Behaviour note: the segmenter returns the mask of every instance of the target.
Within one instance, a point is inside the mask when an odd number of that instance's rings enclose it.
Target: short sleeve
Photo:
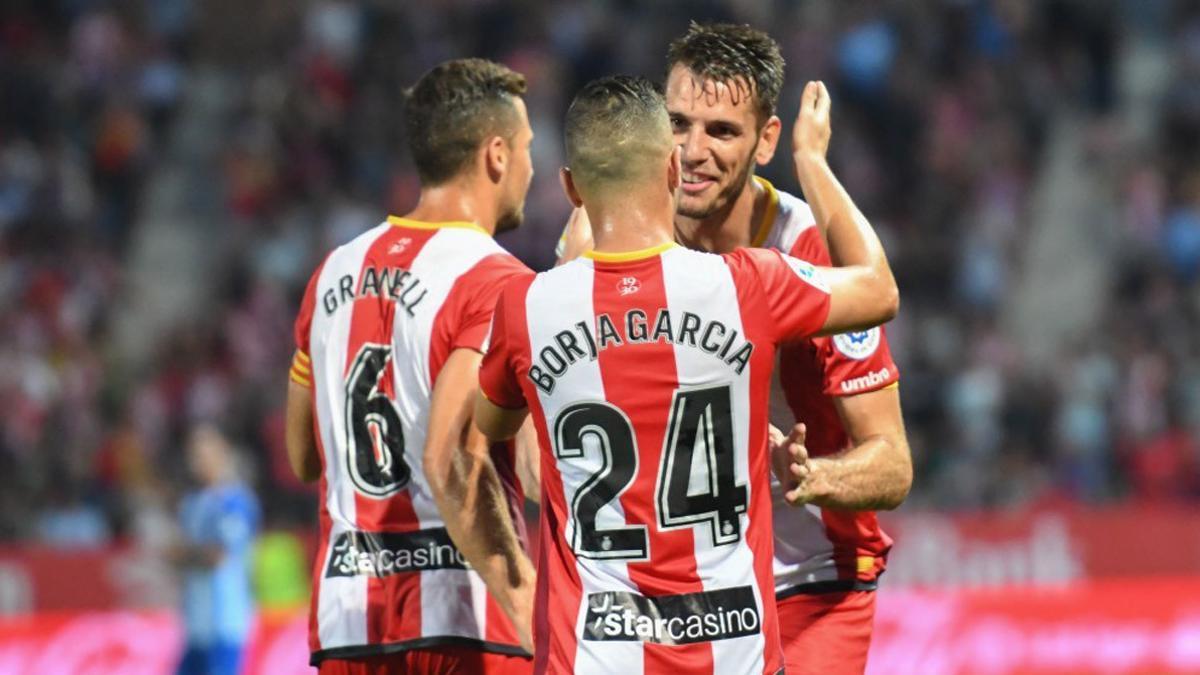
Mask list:
[[[511,255],[506,253],[490,256],[483,260],[464,276],[464,283],[458,291],[464,294],[457,329],[451,339],[450,349],[465,348],[483,352],[500,292],[510,280],[521,276],[533,274],[531,270]]]
[[[770,325],[777,342],[808,337],[822,328],[828,316],[830,305],[830,293],[819,269],[810,263],[782,254],[775,250],[755,249],[741,249],[725,257],[736,276],[751,275],[750,283],[756,282],[764,297]]]
[[[295,351],[289,375],[291,380],[308,388],[312,388],[310,339],[318,280],[324,267],[324,261],[314,272],[307,285],[303,295],[300,308],[294,326]]]
[[[899,379],[899,370],[892,356],[884,327],[876,327],[865,331],[850,332],[814,339],[823,368],[823,392],[830,396],[847,396],[875,391],[896,384]]]
[[[524,293],[514,292],[527,287],[519,283],[510,283],[500,296],[492,316],[490,335],[485,339],[486,349],[480,368],[479,384],[481,393],[492,403],[503,408],[518,409],[526,407],[527,403],[519,384],[516,368],[516,353],[520,339],[514,333],[510,315],[516,313],[512,308],[512,302],[523,301]]]

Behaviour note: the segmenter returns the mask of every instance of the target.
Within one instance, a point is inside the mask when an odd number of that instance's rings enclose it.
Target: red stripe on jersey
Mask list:
[[[420,573],[401,573],[386,577],[367,577],[366,637],[371,644],[421,638]],[[360,294],[356,291],[346,353],[347,358],[344,373],[348,374],[362,345],[369,343],[391,345],[397,304],[381,293],[374,296]],[[380,271],[389,267],[410,268],[415,258],[437,231],[396,227],[389,227],[373,242],[366,252],[357,279],[361,286],[366,268],[373,267]],[[374,499],[355,491],[356,526],[359,530],[372,532],[389,531],[408,531],[420,528],[408,489],[386,498]],[[380,380],[380,390],[391,398],[395,396],[396,386],[393,369],[389,366]],[[410,239],[410,243],[394,254],[388,250],[401,237]]]
[[[563,539],[568,511],[561,475],[551,452],[542,449],[540,459],[542,506],[539,524],[539,545],[537,554],[537,585],[534,612],[534,673],[545,673],[550,662],[566,664],[568,673],[574,669],[577,644],[574,626],[582,596],[582,586],[573,556]],[[514,372],[527,372],[532,359],[525,298],[535,277],[531,276],[508,286],[501,297],[505,305],[505,329],[494,327],[495,332],[505,331],[511,341]],[[540,449],[552,448],[544,412],[537,395],[526,395],[526,401],[538,436]],[[566,559],[553,562],[550,557],[560,552]]]
[[[774,596],[773,556],[774,552],[772,499],[768,489],[752,490],[747,512],[751,519],[751,525],[746,528],[746,541],[753,553],[755,575],[764,607],[763,633],[765,649],[764,658],[764,673],[773,673],[782,668],[783,658],[778,625],[774,604],[770,601]],[[775,350],[766,347],[774,341],[766,337],[776,332],[767,323],[772,315],[762,299],[761,290],[752,286],[753,281],[734,273],[733,278],[737,291],[739,312],[745,334],[761,346],[751,354],[749,393],[750,403],[749,420],[766,420],[769,416],[769,393]],[[749,476],[770,476],[769,455],[767,444],[767,424],[751,424],[748,430]],[[754,481],[756,485],[765,485],[767,481]]]
[[[695,561],[694,528],[688,527],[670,530],[659,530],[655,495],[664,443],[674,392],[679,386],[673,344],[655,341],[625,345],[620,349],[601,349],[598,358],[606,400],[626,413],[635,431],[639,464],[636,477],[620,498],[627,523],[646,523],[651,561],[627,563],[628,576],[644,596],[704,592]],[[655,317],[657,310],[668,306],[661,257],[655,256],[636,264],[620,263],[614,265],[594,260],[593,305],[596,316],[606,314],[619,325],[628,310],[638,308]],[[644,671],[645,675],[712,672],[714,666],[711,642],[674,646],[650,643],[644,644]],[[622,295],[622,279],[635,276],[640,283],[640,290]]]

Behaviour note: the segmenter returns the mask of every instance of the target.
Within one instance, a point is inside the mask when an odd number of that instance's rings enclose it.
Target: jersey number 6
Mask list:
[[[347,438],[347,461],[349,473],[353,483],[359,492],[374,498],[386,498],[407,486],[411,477],[411,470],[404,457],[404,439],[399,416],[392,401],[379,387],[380,379],[385,372],[391,355],[391,346],[367,343],[362,346],[352,365],[346,380],[345,423]]]

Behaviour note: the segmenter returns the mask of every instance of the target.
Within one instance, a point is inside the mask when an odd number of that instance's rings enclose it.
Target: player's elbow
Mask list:
[[[289,440],[287,447],[289,464],[295,476],[302,482],[309,483],[317,481],[321,475],[321,469],[319,460],[316,456],[315,448],[307,446],[302,440],[293,438]]]
[[[892,456],[888,473],[890,479],[878,505],[878,510],[892,510],[898,507],[904,502],[911,490],[913,479],[913,471],[910,452],[906,442],[902,441],[893,444]]]
[[[297,465],[293,463],[292,468],[294,473],[299,480],[305,483],[314,483],[320,478],[321,474],[319,467],[315,467],[304,464]]]
[[[889,322],[898,315],[900,304],[900,296],[898,287],[893,276],[889,272],[880,283],[880,288],[878,298],[878,312],[880,320],[880,324]]]

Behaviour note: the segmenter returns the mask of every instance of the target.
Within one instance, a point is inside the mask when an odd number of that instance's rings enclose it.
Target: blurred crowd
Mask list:
[[[554,3],[453,0],[413,3],[266,0],[262,2],[28,0],[6,4],[0,16],[0,417],[0,538],[83,545],[124,537],[161,538],[187,480],[183,445],[190,428],[213,421],[231,438],[263,500],[267,525],[313,522],[314,491],[291,478],[283,454],[282,399],[293,345],[290,325],[309,274],[326,249],[413,205],[418,187],[398,120],[401,89],[439,60],[471,54],[501,60],[528,76],[536,174],[526,206],[526,225],[501,241],[536,270],[552,265],[554,243],[569,210],[557,184],[562,113],[576,88],[594,76],[621,71],[661,77],[666,43],[692,20],[734,20],[766,28],[782,44],[789,71],[780,111],[787,134],[804,80],[822,78],[833,86],[833,167],[884,238],[902,289],[902,316],[888,329],[902,374],[902,398],[917,470],[910,507],[949,509],[1200,498],[1200,315],[1200,13],[1187,2],[1103,0],[687,1],[574,0]],[[1119,208],[1109,263],[1114,271],[1101,318],[1048,365],[1024,358],[1014,328],[1003,321],[1028,252],[1031,204],[1056,119],[1067,113],[1087,127],[1089,161],[1102,166]],[[214,263],[199,279],[202,301],[171,329],[146,337],[134,355],[116,347],[117,324],[132,312],[129,269],[146,250],[137,243],[172,214],[170,204],[147,208],[161,175],[182,168],[204,190],[203,235]],[[1116,123],[1127,104],[1118,81],[1119,66],[1135,37],[1168,55],[1167,85],[1146,138],[1127,138]],[[783,189],[798,191],[784,150],[762,173]],[[207,144],[216,161],[189,166],[188,144]],[[189,128],[215,128],[216,138],[184,133]]]

